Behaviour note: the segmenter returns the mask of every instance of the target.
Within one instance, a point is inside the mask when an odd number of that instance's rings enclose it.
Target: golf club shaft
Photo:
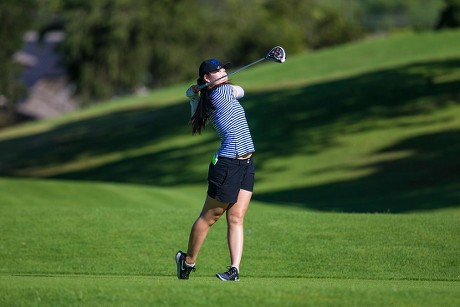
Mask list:
[[[199,85],[199,90],[203,89],[203,88],[208,86],[224,78],[232,75],[253,65],[254,65],[266,59],[267,58],[262,58],[255,61],[234,71],[219,78],[212,81],[206,83],[200,86]]]

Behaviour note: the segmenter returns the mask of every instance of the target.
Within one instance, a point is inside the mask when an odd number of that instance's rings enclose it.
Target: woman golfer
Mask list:
[[[254,166],[252,157],[254,147],[244,110],[237,99],[244,97],[244,92],[241,87],[229,84],[226,75],[226,69],[231,68],[231,63],[223,64],[214,58],[202,62],[199,68],[199,78],[196,85],[191,86],[185,93],[190,100],[192,111],[191,121],[193,134],[200,133],[205,127],[208,121],[212,123],[220,138],[221,145],[209,166],[207,196],[201,212],[191,229],[187,252],[178,251],[176,255],[177,273],[179,279],[188,279],[191,271],[195,271],[195,264],[201,247],[211,226],[225,213],[227,222],[227,239],[231,262],[226,272],[215,274],[221,281],[239,281],[239,268],[242,256],[244,231],[243,226],[244,219],[252,194],[254,182]],[[198,86],[218,79],[220,80],[200,90]]]

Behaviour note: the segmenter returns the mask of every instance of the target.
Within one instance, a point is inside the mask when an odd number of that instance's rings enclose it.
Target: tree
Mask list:
[[[341,29],[349,25],[332,13],[325,14],[329,17],[321,20],[315,19],[313,13],[315,6],[314,0],[303,1],[289,0],[282,1],[270,0],[256,0],[252,1],[238,0],[217,1],[213,0],[158,0],[154,1],[144,0],[131,1],[127,0],[47,0],[49,14],[58,16],[63,22],[66,38],[62,45],[61,51],[67,69],[77,89],[77,93],[84,102],[106,99],[118,94],[131,93],[136,86],[145,85],[152,87],[162,86],[197,78],[197,66],[203,59],[215,57],[225,60],[230,60],[237,66],[261,56],[275,45],[282,45],[291,54],[307,49],[311,43],[317,48],[345,42],[355,38],[349,28]],[[325,34],[325,39],[312,41],[312,36],[317,37]]]
[[[460,0],[445,0],[445,4],[446,4],[445,8],[441,11],[438,22],[435,29],[454,28],[460,27]]]
[[[0,65],[1,69],[0,78],[0,94],[8,103],[8,109],[12,110],[12,106],[24,93],[24,88],[21,84],[20,75],[20,65],[14,61],[14,54],[23,46],[23,36],[25,32],[31,26],[37,6],[36,1],[32,0],[17,1],[13,0],[2,0],[0,3],[0,40],[2,43],[0,50]]]
[[[342,44],[359,39],[363,36],[364,30],[356,23],[348,19],[341,15],[335,10],[325,7],[316,7],[314,10],[313,19],[310,26],[310,30],[307,38],[310,48],[315,49],[319,49]]]
[[[106,99],[118,94],[130,92],[135,87],[144,83],[146,68],[150,58],[150,47],[147,40],[149,29],[146,28],[146,21],[149,17],[146,7],[148,1],[104,0],[87,1],[83,0],[54,1],[53,13],[58,15],[63,19],[66,37],[60,49],[68,72],[77,89],[77,93],[85,104],[95,99]]]

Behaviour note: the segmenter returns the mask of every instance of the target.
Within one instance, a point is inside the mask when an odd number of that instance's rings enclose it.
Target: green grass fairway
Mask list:
[[[119,276],[57,276],[0,276],[0,287],[5,290],[0,299],[2,306],[26,305],[83,306],[205,306],[403,306],[455,306],[459,304],[458,293],[459,289],[458,282],[448,282],[365,280],[315,279],[281,278],[249,278],[237,283],[219,283],[213,278],[201,277],[186,282],[167,277]]]
[[[255,162],[257,170],[255,192],[245,222],[245,244],[240,283],[223,283],[213,276],[228,265],[225,221],[219,221],[209,233],[200,255],[196,270],[189,281],[179,281],[175,274],[174,256],[178,249],[186,249],[190,227],[199,213],[205,196],[207,165],[219,142],[212,128],[200,136],[190,136],[189,107],[184,95],[188,83],[163,89],[142,97],[128,97],[52,119],[0,130],[0,306],[390,306],[460,306],[460,30],[437,33],[405,34],[370,40],[317,52],[290,56],[284,64],[264,63],[234,76],[232,81],[245,87],[246,96],[243,100],[256,147]]]
[[[232,305],[226,300],[237,292],[237,300],[243,305],[371,305],[454,306],[459,303],[460,279],[460,241],[459,210],[450,210],[429,214],[358,214],[324,213],[297,208],[273,206],[255,201],[247,215],[244,259],[241,269],[242,281],[236,284],[219,282],[213,275],[227,266],[228,257],[225,244],[225,223],[221,221],[213,227],[202,250],[197,271],[189,281],[179,281],[175,275],[174,253],[180,248],[185,248],[189,228],[201,206],[202,194],[186,188],[166,190],[155,188],[108,184],[2,179],[0,183],[2,194],[0,225],[1,246],[0,283],[0,306],[19,305],[149,305],[154,304],[175,305],[183,301],[183,295],[190,298],[190,305],[221,306]]]

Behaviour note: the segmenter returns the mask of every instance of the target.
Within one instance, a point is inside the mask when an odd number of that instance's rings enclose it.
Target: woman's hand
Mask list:
[[[191,98],[195,97],[199,97],[198,94],[199,90],[199,86],[197,85],[192,85],[187,89],[186,94],[186,96],[191,99]]]
[[[194,93],[196,93],[200,92],[199,85],[192,85],[191,88]]]

